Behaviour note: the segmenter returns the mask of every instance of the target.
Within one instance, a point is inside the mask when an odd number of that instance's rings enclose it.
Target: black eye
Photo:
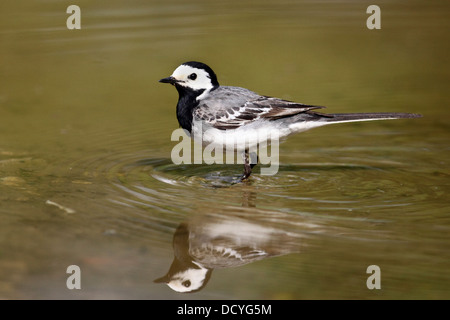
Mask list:
[[[186,287],[188,287],[192,284],[191,283],[189,280],[185,280],[187,281],[182,282],[182,285]]]
[[[188,77],[190,80],[195,80],[197,78],[197,74],[195,73],[190,74]]]

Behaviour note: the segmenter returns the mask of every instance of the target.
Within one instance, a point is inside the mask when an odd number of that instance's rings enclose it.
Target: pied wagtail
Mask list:
[[[336,123],[422,117],[418,114],[404,113],[347,113],[325,114],[314,111],[325,107],[302,104],[273,97],[263,96],[244,88],[231,86],[220,86],[216,75],[210,67],[200,62],[191,61],[184,63],[174,70],[172,75],[158,81],[164,83],[169,83],[175,86],[179,94],[179,98],[176,110],[178,121],[181,127],[191,134],[201,134],[203,143],[208,144],[220,141],[232,141],[233,147],[241,147],[244,155],[244,172],[241,180],[247,179],[257,161],[250,161],[248,143],[261,143],[257,139],[253,141],[249,135],[267,137],[267,132],[276,131],[279,138],[283,138],[289,135],[325,125]],[[201,132],[196,132],[196,128],[200,128]]]
[[[241,266],[258,261],[273,257],[300,252],[306,235],[290,233],[276,227],[261,224],[257,219],[248,220],[238,218],[232,214],[228,216],[202,216],[180,224],[173,235],[173,243],[174,259],[167,273],[163,276],[154,280],[155,283],[165,283],[175,291],[185,293],[195,292],[204,288],[210,279],[214,269],[221,269]]]

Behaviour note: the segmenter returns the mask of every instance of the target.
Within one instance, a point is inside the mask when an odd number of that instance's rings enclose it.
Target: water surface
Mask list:
[[[78,1],[82,14],[82,30],[66,30],[66,6],[56,1],[3,1],[0,12],[0,298],[11,299],[339,299],[450,299],[449,248],[449,115],[447,103],[449,80],[449,40],[448,3],[440,1],[378,2],[382,12],[382,30],[366,29],[368,1],[291,1],[187,2],[110,1],[106,4]],[[201,60],[214,68],[222,84],[246,87],[259,93],[326,107],[328,112],[411,112],[425,115],[421,119],[345,124],[316,129],[294,136],[280,146],[280,170],[276,176],[262,176],[257,170],[248,183],[236,184],[228,183],[242,173],[240,165],[174,165],[169,156],[176,142],[170,141],[171,132],[179,126],[175,118],[176,90],[156,81],[169,75],[182,61]],[[181,294],[154,280],[166,275],[176,254],[183,256],[189,246],[197,253],[214,245],[234,247],[226,259],[209,261],[209,282],[194,294]],[[66,289],[67,269],[71,264],[81,267],[81,290]],[[381,268],[381,290],[368,290],[366,268],[374,264]],[[254,259],[242,260],[250,251]]]

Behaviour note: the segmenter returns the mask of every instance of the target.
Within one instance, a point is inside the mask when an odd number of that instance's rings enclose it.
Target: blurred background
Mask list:
[[[449,83],[449,2],[445,1],[242,1],[107,1],[5,0],[0,2],[0,299],[449,299],[450,286],[449,127],[448,95]],[[169,138],[178,125],[174,111],[178,97],[175,88],[157,83],[183,62],[192,60],[208,63],[217,74],[220,84],[246,87],[259,93],[309,104],[327,106],[326,112],[408,112],[424,114],[422,119],[368,122],[324,127],[296,135],[280,146],[280,170],[276,176],[261,176],[257,170],[248,183],[231,185],[228,178],[240,176],[242,166],[208,165],[173,165],[169,154],[176,143]],[[207,284],[194,294],[181,294],[154,280],[168,273],[175,253],[216,245],[233,246],[238,253],[249,248],[272,253],[269,257],[240,264],[208,265],[211,275]],[[366,7],[376,3],[381,9],[381,30],[368,30]],[[66,8],[73,3],[81,8],[81,30],[68,30]],[[381,272],[381,290],[369,290],[366,285],[368,265],[379,265]],[[67,266],[78,265],[81,270],[81,290],[67,290]],[[186,224],[184,242],[174,241],[177,229]],[[243,236],[253,231],[262,236],[257,240]]]

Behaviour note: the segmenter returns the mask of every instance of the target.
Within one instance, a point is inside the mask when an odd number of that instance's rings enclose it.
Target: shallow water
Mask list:
[[[450,299],[449,136],[448,88],[449,82],[448,3],[440,1],[398,3],[379,1],[382,12],[382,30],[368,30],[365,25],[368,2],[302,1],[261,1],[256,5],[249,1],[211,3],[206,1],[150,3],[146,1],[110,1],[106,4],[77,1],[82,11],[82,30],[66,30],[67,8],[56,1],[1,2],[0,23],[0,298],[75,299],[81,298],[196,299],[414,299]],[[206,61],[217,73],[221,84],[243,86],[260,93],[311,104],[327,106],[329,112],[411,112],[425,115],[420,119],[345,124],[315,129],[295,136],[280,145],[280,171],[274,176],[261,175],[257,169],[248,183],[233,183],[242,171],[241,165],[173,165],[169,154],[176,143],[169,138],[178,125],[175,116],[176,90],[156,81],[169,75],[180,63],[190,60]],[[235,246],[225,259],[210,262],[210,280],[197,293],[181,294],[154,280],[168,273],[175,253],[212,248],[212,244]],[[68,290],[66,268],[77,264],[81,270],[81,290]],[[366,268],[376,264],[381,270],[381,290],[368,290]],[[254,259],[244,260],[243,254],[251,250]]]

